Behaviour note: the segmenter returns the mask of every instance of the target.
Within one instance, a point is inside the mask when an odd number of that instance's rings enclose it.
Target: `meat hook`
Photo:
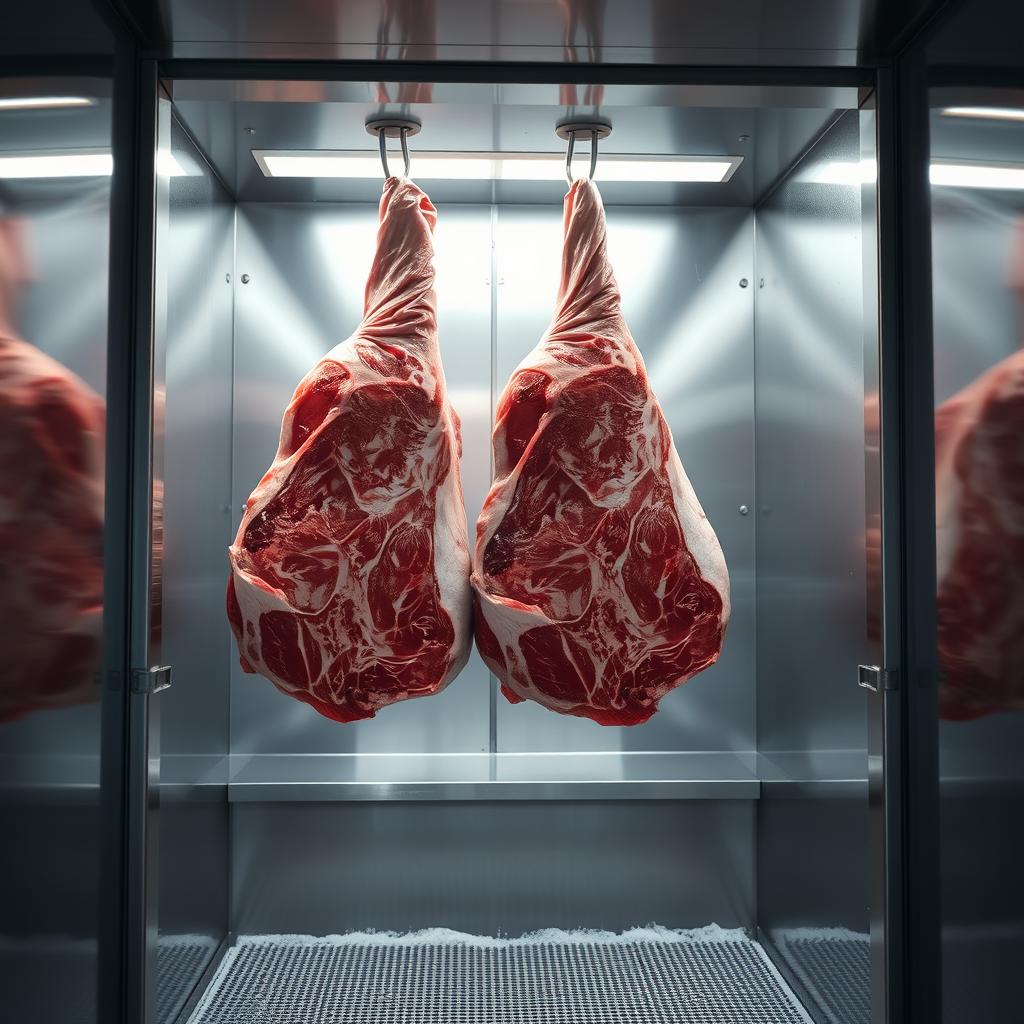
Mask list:
[[[402,153],[404,164],[404,178],[410,178],[410,157],[407,138],[411,128],[406,126],[399,126],[398,130],[400,137]],[[384,173],[386,179],[391,177],[386,148],[387,129],[382,127],[377,131],[380,156]]]
[[[571,167],[577,130],[568,131],[568,144],[565,167],[567,182],[571,186],[573,182]],[[599,132],[596,128],[590,130],[592,141],[590,157],[589,180],[593,181],[595,177],[597,161]]]

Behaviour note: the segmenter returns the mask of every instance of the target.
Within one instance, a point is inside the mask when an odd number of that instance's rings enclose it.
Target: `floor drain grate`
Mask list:
[[[192,1019],[192,1024],[548,1024],[806,1024],[809,1020],[757,944],[740,932],[713,928],[687,933],[651,928],[624,933],[548,932],[513,940],[484,939],[441,930],[405,935],[362,934],[316,939],[289,936],[242,938],[228,954]]]
[[[806,990],[808,996],[816,1006],[825,1024],[870,1024],[870,945],[868,936],[843,929],[805,929],[778,930],[773,937],[780,955]]]
[[[157,1024],[171,1024],[175,1021],[217,947],[217,942],[210,937],[199,935],[163,935],[158,938],[157,953]]]

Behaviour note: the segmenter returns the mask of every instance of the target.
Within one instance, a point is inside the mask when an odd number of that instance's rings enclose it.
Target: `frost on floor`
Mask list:
[[[404,934],[366,932],[320,938],[304,936],[261,936],[241,938],[226,956],[190,1024],[545,1024],[808,1024],[809,1020],[762,950],[740,930],[726,931],[715,926],[686,932],[652,926],[621,933],[549,930],[514,939],[478,937],[440,929]]]

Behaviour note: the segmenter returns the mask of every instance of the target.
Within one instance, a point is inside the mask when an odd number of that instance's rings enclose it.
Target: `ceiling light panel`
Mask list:
[[[987,120],[999,120],[1024,122],[1024,109],[977,106],[946,107],[942,111],[943,116],[959,118]]]
[[[412,155],[413,176],[420,180],[476,180],[565,181],[565,160],[562,154],[510,153],[447,153],[414,151]],[[638,182],[728,182],[742,162],[741,156],[629,156],[617,154],[600,154],[598,164],[598,180]],[[253,150],[253,156],[266,177],[291,177],[373,179],[383,175],[379,157],[376,152],[312,150]],[[584,167],[588,156],[581,152],[579,164]]]
[[[0,154],[0,179],[34,179],[103,176],[111,175],[113,163],[110,151],[38,152]]]
[[[29,110],[66,109],[88,107],[95,105],[96,101],[91,98],[79,96],[28,96],[26,97],[0,97],[0,111],[11,110]]]
[[[0,153],[0,179],[45,179],[110,176],[113,169],[113,159],[109,150],[81,150],[77,151],[39,151],[16,153]],[[166,177],[176,177],[189,174],[169,150],[162,150],[157,153],[156,168],[159,175]]]
[[[933,186],[939,186],[999,190],[1024,190],[1024,165],[1014,164],[984,164],[936,161],[930,165],[930,181]]]

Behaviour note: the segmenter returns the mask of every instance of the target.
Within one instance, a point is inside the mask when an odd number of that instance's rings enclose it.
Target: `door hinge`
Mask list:
[[[898,671],[884,669],[876,665],[858,665],[858,686],[875,692],[882,691],[892,691],[898,689],[899,677]]]
[[[171,687],[171,666],[158,666],[154,667],[133,669],[131,675],[131,692],[141,694],[154,694]]]

